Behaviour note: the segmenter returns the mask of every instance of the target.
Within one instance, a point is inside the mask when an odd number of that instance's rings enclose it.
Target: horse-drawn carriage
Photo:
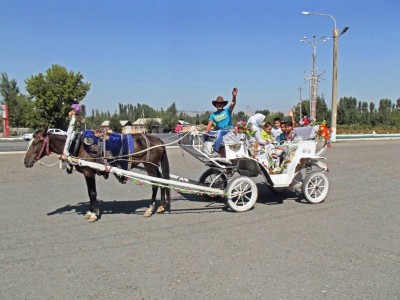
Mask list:
[[[322,154],[326,149],[326,144],[317,151],[318,140],[314,139],[309,140],[310,133],[305,134],[303,140],[285,144],[286,152],[278,167],[272,168],[269,157],[264,149],[254,149],[245,136],[232,133],[231,141],[226,141],[225,146],[226,158],[214,158],[210,156],[211,142],[204,142],[201,135],[194,129],[185,133],[181,133],[179,144],[186,151],[209,167],[196,182],[183,177],[169,174],[169,164],[164,143],[157,137],[145,134],[132,134],[127,137],[119,135],[96,142],[97,138],[93,132],[83,132],[75,142],[81,144],[72,144],[75,152],[63,159],[85,176],[90,202],[90,208],[86,216],[89,221],[96,221],[99,214],[95,178],[96,174],[107,175],[112,172],[121,180],[129,178],[152,186],[153,191],[150,208],[146,211],[145,216],[149,216],[155,211],[154,204],[158,188],[161,187],[161,203],[157,210],[158,214],[170,209],[170,196],[169,189],[196,192],[206,197],[225,202],[235,212],[247,211],[253,207],[258,197],[258,189],[251,177],[263,176],[268,187],[273,193],[282,193],[286,187],[303,194],[309,203],[320,203],[326,198],[329,188],[329,182],[326,175],[327,167],[323,162]],[[70,136],[66,137],[47,134],[46,129],[36,132],[23,161],[27,167],[32,167],[34,163],[51,152],[62,155]],[[106,142],[114,139],[120,141],[119,145],[124,149],[122,141],[126,141],[127,155],[106,157],[106,151],[100,151],[100,141],[107,149]],[[129,170],[143,163],[148,175]],[[120,161],[127,161],[124,168],[117,164]],[[94,154],[88,150],[88,145],[95,148]],[[99,157],[95,157],[96,153],[104,153]]]

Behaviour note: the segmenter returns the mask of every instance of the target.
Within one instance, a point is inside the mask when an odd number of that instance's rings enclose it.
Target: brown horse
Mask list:
[[[149,176],[170,179],[169,170],[169,164],[166,149],[161,139],[147,134],[136,133],[131,135],[134,145],[134,151],[129,158],[131,164],[131,168],[137,167],[139,164],[143,164]],[[24,163],[27,168],[33,167],[34,163],[52,152],[60,155],[63,154],[64,146],[66,142],[66,136],[47,134],[47,129],[40,129],[34,134],[24,158]],[[104,173],[100,174],[97,171],[88,167],[75,166],[77,171],[83,173],[86,180],[87,187],[90,200],[90,207],[88,212],[86,213],[85,218],[92,222],[97,220],[99,214],[99,210],[97,202],[97,195],[95,178],[96,174],[100,175],[109,175]],[[170,188],[161,187],[161,200],[160,205],[157,210],[157,213],[161,213],[165,210],[170,211]],[[152,185],[152,195],[149,208],[145,212],[144,216],[149,217],[154,213],[154,205],[158,189],[158,185]],[[82,142],[77,155],[81,159],[93,161],[93,157],[85,149]],[[161,173],[159,169],[161,163]],[[166,193],[167,199],[165,198]]]

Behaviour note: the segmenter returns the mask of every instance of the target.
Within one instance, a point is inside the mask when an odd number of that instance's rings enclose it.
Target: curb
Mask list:
[[[5,154],[3,155],[10,154],[23,154],[27,152],[25,151],[14,151],[10,152],[0,152],[0,155],[2,155]]]
[[[21,137],[16,137],[18,138],[0,138],[0,141],[4,140],[8,141],[19,140],[25,140]]]
[[[335,142],[332,143],[334,143],[338,142],[355,141],[363,141],[361,140],[370,141],[375,141],[392,140],[399,140],[400,138],[400,137],[366,137],[364,138],[360,137],[356,137],[352,138],[337,138]]]

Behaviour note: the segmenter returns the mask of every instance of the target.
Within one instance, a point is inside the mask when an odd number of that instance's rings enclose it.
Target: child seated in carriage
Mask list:
[[[294,128],[294,122],[287,122],[281,121],[281,133],[274,142],[270,143],[261,141],[257,137],[257,133],[255,134],[253,148],[254,157],[268,169],[270,173],[275,174],[282,173],[285,169],[287,164],[291,162],[298,148],[297,143],[302,140],[307,140],[313,136],[312,127],[298,129],[309,129],[306,136],[301,132],[298,134]],[[249,119],[252,124],[252,131],[261,130],[257,128],[261,118],[260,114],[256,114]],[[265,125],[267,131],[269,131],[270,124]],[[265,135],[262,130],[260,135]],[[293,114],[289,114],[291,115],[293,121]]]
[[[275,140],[282,132],[281,127],[281,122],[282,122],[280,118],[279,117],[275,117],[273,121],[273,126],[271,132],[272,135]]]
[[[274,165],[278,164],[279,158],[276,152],[275,144],[274,146],[273,141],[273,137],[270,131],[272,130],[272,124],[268,123],[263,127],[268,131],[264,131],[261,127],[262,122],[265,118],[265,116],[259,113],[257,113],[250,117],[247,124],[252,127],[251,128],[254,133],[254,137],[249,140],[249,143],[253,145],[252,148],[254,157],[258,159],[264,160],[268,160],[270,161],[269,165],[273,164]]]
[[[265,124],[264,122],[263,128],[261,132],[261,138],[266,141],[273,142],[274,140],[273,136],[271,130],[272,132],[272,124],[270,122],[266,122]]]

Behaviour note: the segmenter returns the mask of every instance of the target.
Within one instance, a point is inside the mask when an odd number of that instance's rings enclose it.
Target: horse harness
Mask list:
[[[107,150],[106,147],[106,141],[107,137],[106,135],[102,135],[98,137],[100,138],[99,139],[97,147],[97,154],[96,159],[98,163],[105,164],[108,159],[111,159],[108,157],[106,157]],[[150,148],[151,144],[150,140],[148,138],[145,134],[141,133],[140,134],[141,136],[144,140],[146,144],[146,149]],[[130,159],[136,155],[136,154],[132,153],[132,155],[129,155],[128,164],[128,170],[132,168],[133,167],[131,167],[134,161],[134,160]],[[143,163],[150,163],[150,150],[146,150],[146,161],[142,162]]]
[[[44,141],[43,142],[41,149],[38,154],[36,158],[36,160],[40,160],[41,157],[44,151],[46,151],[46,155],[50,155],[51,152],[49,148],[49,139],[47,135],[45,137],[39,136],[40,140]]]
[[[106,144],[107,134],[101,134],[97,137],[99,138],[97,146],[97,150],[94,157],[98,163],[102,164],[107,165],[107,160],[111,158],[106,156],[107,151]],[[82,133],[75,133],[69,147],[69,153],[73,156],[78,157],[80,147],[82,143]],[[47,156],[51,154],[48,135],[44,136],[46,137],[39,136],[39,139],[43,142],[40,150],[35,160],[40,160],[44,150]],[[141,137],[142,137],[146,144],[146,149],[151,147],[151,143],[146,134],[140,133]],[[132,164],[136,161],[132,159],[136,154],[132,153],[132,155],[129,155],[128,164],[128,170],[132,169]],[[150,150],[146,150],[146,161],[139,161],[142,163],[147,163],[154,164],[150,160]],[[67,168],[67,173],[72,174],[72,168]],[[110,167],[105,169],[110,169],[111,165]]]

